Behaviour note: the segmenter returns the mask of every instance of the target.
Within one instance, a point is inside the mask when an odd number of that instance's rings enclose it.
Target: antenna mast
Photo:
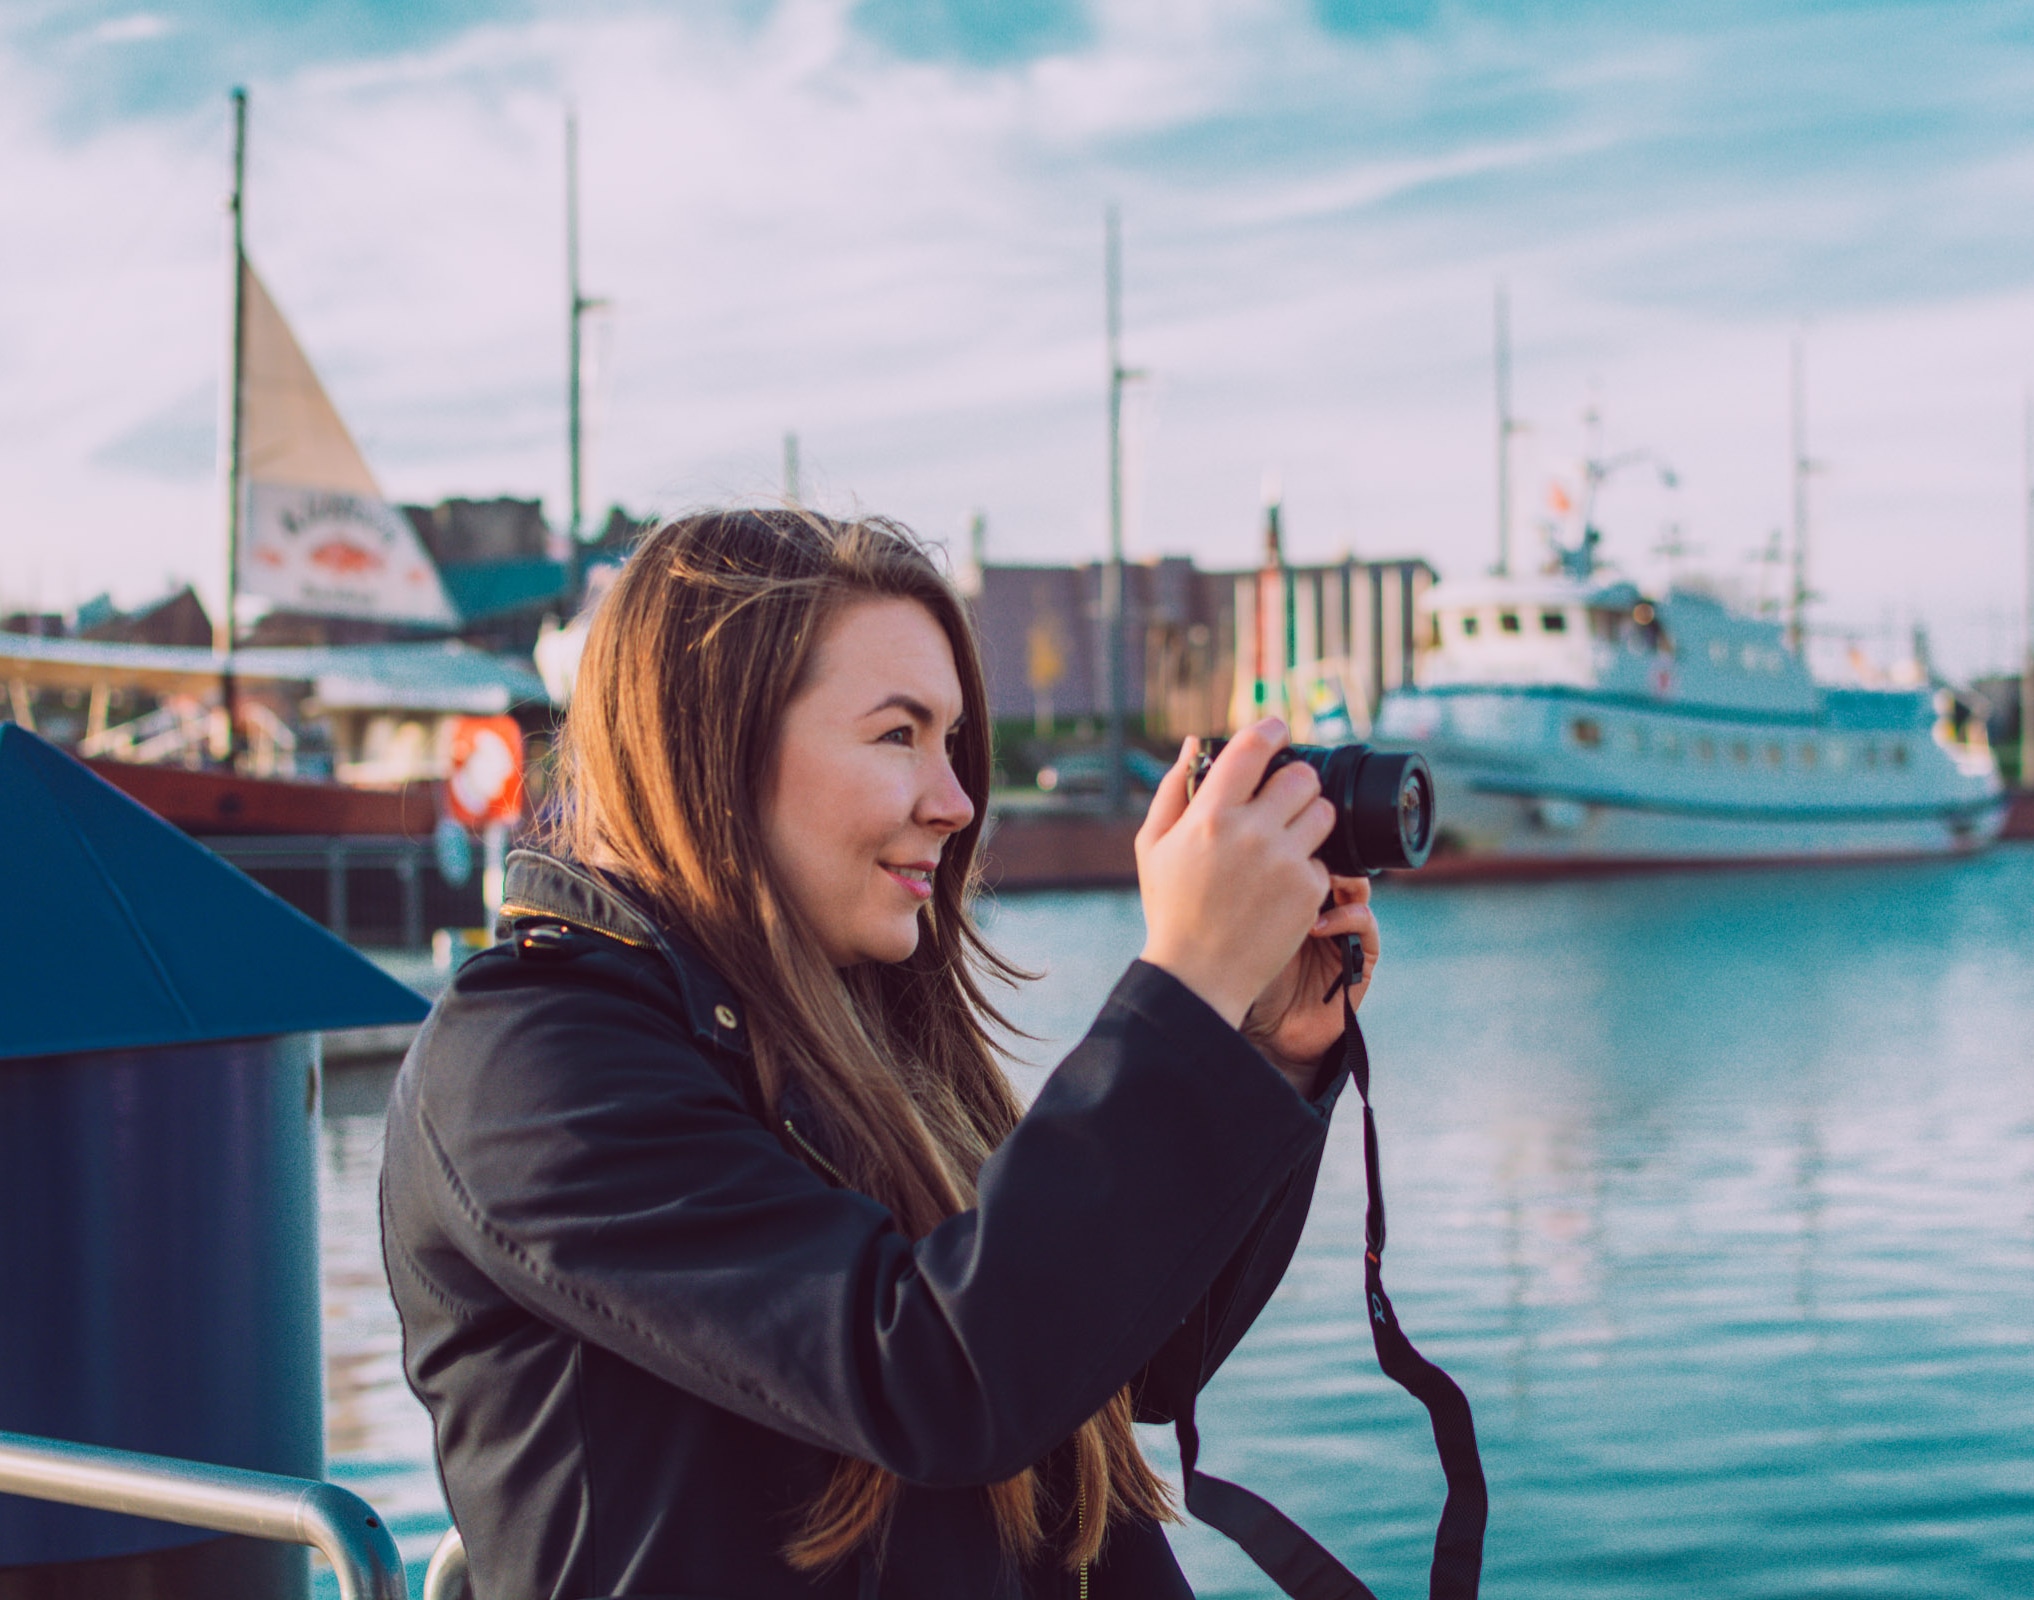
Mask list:
[[[1805,431],[1805,358],[1803,337],[1797,333],[1792,343],[1791,364],[1792,532],[1792,579],[1788,618],[1788,645],[1797,655],[1805,651],[1807,603],[1809,599],[1808,568],[1809,516],[1808,481],[1813,468],[1807,454]]]
[[[237,715],[237,687],[231,659],[236,635],[239,548],[242,536],[244,428],[244,354],[246,323],[245,209],[244,204],[247,124],[247,95],[244,87],[232,90],[234,121],[233,185],[230,203],[232,234],[231,266],[232,278],[225,468],[226,488],[226,533],[224,604],[214,623],[214,652],[219,656],[222,712],[224,723],[223,749],[215,745],[229,767],[237,767],[241,748]]]

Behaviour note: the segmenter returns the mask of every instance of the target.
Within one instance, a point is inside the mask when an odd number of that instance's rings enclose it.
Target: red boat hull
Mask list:
[[[394,790],[360,789],[337,784],[254,778],[226,773],[96,759],[86,763],[94,773],[177,827],[192,835],[394,835],[422,839],[430,837],[438,815],[431,784],[415,783]]]

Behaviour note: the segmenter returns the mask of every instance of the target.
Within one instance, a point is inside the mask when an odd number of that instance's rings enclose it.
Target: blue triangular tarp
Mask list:
[[[261,886],[49,744],[15,724],[0,724],[0,1058],[145,1047],[417,1021],[428,1008],[420,997]]]

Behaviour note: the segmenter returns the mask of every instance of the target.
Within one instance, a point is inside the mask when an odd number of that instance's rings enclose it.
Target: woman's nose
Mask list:
[[[967,826],[975,814],[974,806],[950,764],[943,759],[937,763],[936,772],[926,791],[921,797],[917,818],[920,823],[946,833],[957,832]]]

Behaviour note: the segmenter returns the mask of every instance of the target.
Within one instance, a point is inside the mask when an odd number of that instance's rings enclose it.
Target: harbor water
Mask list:
[[[1541,1600],[2022,1597],[2034,1593],[2034,848],[2013,845],[1971,862],[1379,892],[1385,960],[1367,1009],[1391,1228],[1385,1278],[1413,1340],[1454,1374],[1474,1403],[1492,1495],[1484,1593]],[[1202,1403],[1206,1467],[1267,1494],[1343,1557],[1384,1599],[1421,1594],[1442,1485],[1423,1411],[1375,1369],[1361,1304],[1362,1158],[1353,1098],[1337,1117],[1309,1230],[1285,1283]],[[332,1472],[387,1513],[417,1579],[443,1521],[425,1417],[403,1387],[373,1218],[386,1070],[333,1071],[326,1098],[323,1205]],[[1142,938],[1135,894],[1098,892],[1012,898],[988,917],[998,945],[1046,976],[1011,1002],[1039,1063],[1078,1036]],[[1276,1594],[1232,1546],[1191,1524],[1173,1537],[1203,1600]],[[1169,1431],[1145,1437],[1160,1465],[1177,1470]]]

